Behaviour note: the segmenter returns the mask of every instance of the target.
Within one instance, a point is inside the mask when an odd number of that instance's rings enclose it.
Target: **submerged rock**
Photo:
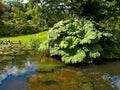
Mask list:
[[[27,82],[31,85],[29,89],[28,87],[28,90],[94,90],[93,85],[92,87],[91,79],[85,76],[81,73],[80,72],[78,76],[78,73],[76,71],[65,69],[66,70],[57,71],[53,73],[40,73],[32,77],[29,77],[27,80]]]
[[[61,84],[59,83],[61,82],[53,78],[49,77],[42,77],[41,79],[40,77],[40,82],[42,82],[42,84],[49,85],[53,85],[51,84],[57,85]]]

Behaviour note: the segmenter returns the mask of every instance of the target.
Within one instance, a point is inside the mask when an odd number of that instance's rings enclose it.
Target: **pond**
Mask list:
[[[114,62],[110,62],[105,64],[97,65],[93,64],[95,65],[83,66],[85,67],[80,67],[80,70],[86,75],[91,78],[92,78],[92,82],[94,83],[94,88],[96,88],[98,90],[120,90],[120,61],[116,61]]]
[[[72,90],[120,90],[120,61],[112,62],[106,64],[96,65],[90,65],[77,67],[69,66],[64,64],[58,60],[51,58],[45,57],[41,57],[38,55],[24,54],[26,55],[1,55],[0,58],[0,90],[69,90],[67,89]]]
[[[4,62],[0,62],[0,90],[26,90],[27,87],[29,87],[29,85],[26,81],[26,77],[27,78],[35,74],[37,74],[37,71],[35,70],[37,62],[34,61],[34,62],[29,59],[31,58],[26,58],[22,56],[1,56],[4,57],[8,58],[5,60],[2,61]]]

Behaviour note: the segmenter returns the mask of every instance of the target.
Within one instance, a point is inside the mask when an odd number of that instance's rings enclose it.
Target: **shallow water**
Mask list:
[[[26,81],[27,78],[33,75],[37,74],[36,67],[37,62],[30,60],[30,58],[23,57],[19,56],[15,58],[13,55],[13,58],[10,60],[3,62],[5,63],[4,65],[1,61],[0,66],[1,64],[0,71],[0,90],[26,90],[27,87],[29,87],[29,85]],[[21,61],[20,59],[21,57]],[[15,59],[17,60],[14,60]]]
[[[115,61],[117,62],[111,62],[106,64],[96,65],[92,65],[81,67],[80,68],[81,71],[86,75],[91,78],[92,78],[92,83],[93,81],[94,86],[96,89],[97,90],[120,90],[120,61]]]
[[[69,90],[67,89],[72,90],[120,90],[120,61],[112,62],[106,64],[96,65],[92,65],[76,67],[68,66],[64,65],[60,62],[58,60],[45,58],[45,59],[38,56],[24,55],[17,56],[13,55],[15,56],[0,56],[1,57],[0,60],[0,90]],[[4,59],[6,60],[1,60]]]

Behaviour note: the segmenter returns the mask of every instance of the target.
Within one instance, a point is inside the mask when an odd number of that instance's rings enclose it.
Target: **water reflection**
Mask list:
[[[80,67],[80,70],[86,75],[91,78],[92,78],[92,81],[96,90],[120,90],[120,61],[115,61],[117,62],[112,62],[104,64],[97,65],[95,64],[90,65],[86,66],[84,66]]]
[[[114,83],[115,87],[113,88],[118,88],[120,90],[120,77],[118,76],[114,76],[113,75],[112,80]]]
[[[10,61],[9,64],[11,64],[7,66],[0,74],[0,90],[23,90],[29,86],[29,85],[26,81],[27,78],[37,73],[35,69],[37,64],[37,62],[34,62],[29,59],[27,59],[25,63],[20,66],[22,67],[19,67]]]
[[[108,74],[106,74],[102,76],[102,79],[108,82],[108,83],[112,88],[120,90],[120,77],[118,76],[111,76]]]

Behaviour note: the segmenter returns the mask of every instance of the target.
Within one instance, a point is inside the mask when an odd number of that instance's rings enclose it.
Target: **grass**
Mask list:
[[[48,31],[43,31],[45,32],[42,32],[35,34],[26,35],[13,37],[4,37],[0,38],[1,39],[5,40],[9,40],[13,42],[18,42],[20,40],[22,43],[27,44],[29,43],[31,39],[38,38],[40,38],[41,42],[45,42],[43,41],[47,40],[48,36]]]

